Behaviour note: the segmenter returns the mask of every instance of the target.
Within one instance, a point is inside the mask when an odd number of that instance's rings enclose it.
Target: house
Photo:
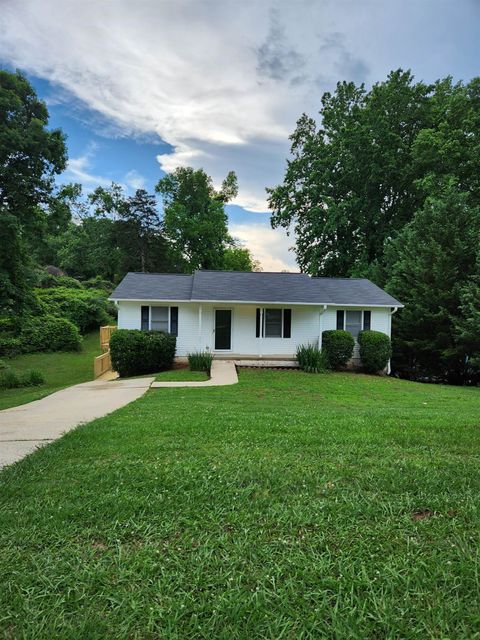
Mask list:
[[[391,316],[402,304],[367,279],[319,278],[297,273],[236,272],[221,271],[196,271],[192,274],[128,273],[109,298],[118,305],[118,329],[160,330],[177,335],[177,356],[182,357],[193,351],[210,350],[218,357],[253,359],[293,359],[298,345],[308,343],[322,344],[322,332],[331,329],[347,329],[355,338],[362,329],[373,329],[391,336]],[[353,361],[358,360],[358,348],[355,349]]]

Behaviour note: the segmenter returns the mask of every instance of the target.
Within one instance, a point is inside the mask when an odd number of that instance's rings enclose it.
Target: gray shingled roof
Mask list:
[[[186,301],[191,299],[192,284],[193,276],[181,274],[167,274],[145,273],[129,272],[126,275],[110,296],[111,299],[130,300],[182,300]]]
[[[193,275],[128,273],[112,294],[110,299],[119,300],[158,300],[234,302],[283,303],[382,306],[401,306],[400,302],[366,279],[328,278],[312,278],[305,274],[293,273],[237,272],[227,271],[196,271]]]

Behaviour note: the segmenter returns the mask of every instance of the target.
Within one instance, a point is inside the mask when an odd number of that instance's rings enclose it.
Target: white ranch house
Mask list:
[[[231,272],[221,271],[196,271],[192,275],[176,274],[128,273],[109,298],[118,305],[118,329],[160,330],[177,335],[177,357],[185,357],[189,352],[209,350],[217,357],[236,359],[290,360],[295,358],[297,346],[306,343],[322,344],[322,332],[331,329],[347,329],[355,338],[362,329],[372,329],[391,336],[391,316],[403,305],[367,279],[318,278],[298,273]],[[357,349],[354,353],[354,364],[358,357]]]

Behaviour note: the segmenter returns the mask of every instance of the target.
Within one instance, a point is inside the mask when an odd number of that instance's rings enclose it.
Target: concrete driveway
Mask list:
[[[16,462],[39,447],[56,439],[66,432],[81,424],[103,416],[131,402],[144,394],[155,378],[150,377],[109,382],[101,381],[93,381],[72,386],[54,393],[40,400],[6,410],[0,411],[0,467]]]

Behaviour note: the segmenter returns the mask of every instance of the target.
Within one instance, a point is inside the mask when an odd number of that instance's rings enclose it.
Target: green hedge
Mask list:
[[[368,372],[373,373],[377,373],[384,370],[387,365],[392,353],[391,342],[389,337],[385,333],[369,330],[359,332],[358,340],[360,347],[360,356],[363,368]]]
[[[77,351],[81,349],[81,337],[78,328],[68,320],[50,315],[34,317],[25,320],[23,324],[20,336],[22,347],[22,351],[28,353],[32,352],[51,351]]]
[[[149,373],[154,373],[171,368],[175,354],[176,346],[176,340],[175,336],[156,331],[129,330],[121,329],[114,332],[110,339],[110,350],[112,367],[122,377],[138,375]]]
[[[65,318],[77,326],[82,333],[98,328],[101,324],[109,324],[111,314],[115,313],[113,305],[107,299],[107,294],[103,291],[92,289],[77,289],[62,287],[57,287],[46,289],[36,289],[36,295],[41,314],[47,314]]]
[[[346,365],[352,356],[355,342],[353,336],[348,332],[344,330],[329,330],[322,333],[322,349],[326,354],[327,361],[330,368],[336,370],[340,369]]]

